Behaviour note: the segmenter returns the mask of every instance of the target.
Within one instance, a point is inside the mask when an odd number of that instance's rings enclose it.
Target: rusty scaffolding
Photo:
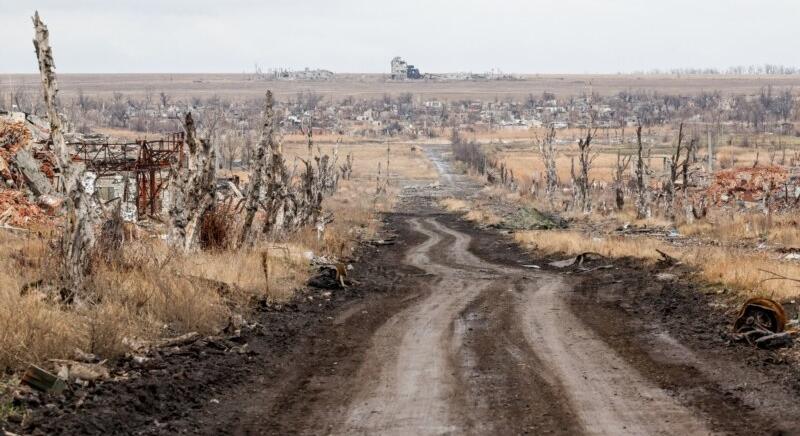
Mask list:
[[[157,215],[159,196],[169,179],[171,170],[179,168],[182,164],[182,153],[184,145],[184,132],[170,134],[158,140],[139,140],[127,143],[90,143],[84,142],[68,144],[75,148],[73,160],[84,162],[88,169],[96,173],[98,177],[106,177],[126,173],[135,175],[137,186],[137,194],[136,203],[139,217],[146,215],[148,211],[150,216]],[[124,195],[124,201],[129,201],[127,189]]]

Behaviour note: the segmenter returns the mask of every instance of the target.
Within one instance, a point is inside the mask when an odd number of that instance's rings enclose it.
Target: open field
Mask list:
[[[549,91],[560,97],[594,92],[603,95],[613,95],[623,91],[644,90],[661,94],[695,94],[717,90],[724,93],[756,93],[763,87],[770,85],[777,88],[800,88],[800,76],[675,76],[627,75],[526,75],[523,80],[505,81],[410,81],[400,82],[388,81],[384,74],[343,74],[330,81],[256,81],[246,74],[59,74],[60,91],[63,98],[74,98],[81,89],[86,95],[110,98],[114,92],[140,97],[149,93],[155,96],[162,91],[176,98],[221,96],[236,99],[262,98],[266,88],[272,89],[278,100],[294,98],[297,93],[311,91],[335,100],[350,96],[357,98],[373,99],[388,94],[412,93],[416,98],[463,99],[477,99],[486,100],[512,98],[523,99],[530,94],[537,96]],[[39,85],[38,76],[31,74],[0,75],[0,94],[13,87],[26,86],[36,91]]]

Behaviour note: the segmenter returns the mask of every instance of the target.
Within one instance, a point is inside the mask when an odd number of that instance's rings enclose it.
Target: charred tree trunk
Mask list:
[[[353,157],[351,152],[346,155],[345,161],[340,167],[340,172],[342,180],[350,180],[352,174],[353,168]]]
[[[273,98],[271,91],[267,91],[264,122],[257,150],[253,167],[250,174],[250,178],[247,196],[245,202],[245,216],[243,225],[238,242],[238,246],[243,246],[249,239],[253,221],[261,203],[263,198],[263,187],[268,181],[269,158],[271,157],[274,144],[274,121]]]
[[[57,190],[65,194],[66,221],[61,241],[62,269],[62,297],[67,301],[71,301],[76,293],[82,291],[86,277],[90,268],[90,253],[95,243],[93,211],[94,205],[92,200],[93,188],[92,183],[81,183],[84,172],[83,165],[71,162],[57,108],[57,95],[58,89],[52,52],[49,42],[49,31],[36,12],[33,18],[35,33],[34,45],[39,67],[44,98],[49,120],[51,139],[60,177]]]
[[[615,200],[617,209],[622,210],[624,206],[624,174],[628,167],[632,157],[628,156],[623,157],[618,150],[617,155],[616,169],[614,174],[614,178]]]
[[[695,141],[693,138],[689,144],[687,152],[687,159],[685,159],[682,166],[683,194],[683,204],[685,219],[687,223],[692,223],[694,220],[693,205],[689,193],[689,176],[690,156],[694,156],[696,152]]]
[[[638,219],[648,218],[650,214],[649,195],[646,182],[647,170],[647,166],[645,162],[644,149],[641,130],[642,130],[641,126],[638,126],[636,134],[637,134],[637,146],[636,177],[637,200],[636,205]]]
[[[171,188],[171,195],[172,203],[169,210],[171,228],[170,233],[170,241],[177,247],[185,251],[190,251],[195,247],[198,241],[200,223],[205,213],[213,207],[215,201],[216,185],[216,166],[215,151],[209,141],[197,138],[196,128],[191,114],[187,113],[184,123],[186,134],[185,145],[182,156],[184,163],[173,177]]]
[[[548,132],[543,141],[539,141],[538,145],[545,169],[545,193],[547,200],[551,207],[554,205],[555,195],[558,185],[558,178],[556,168],[556,152],[554,144],[555,140],[555,130],[552,126]]]
[[[667,217],[671,220],[675,220],[674,202],[675,198],[675,184],[678,179],[679,174],[678,172],[682,165],[679,161],[681,157],[683,136],[683,123],[680,123],[678,140],[674,156],[667,159],[669,173],[668,173],[664,189],[665,191],[664,206]],[[685,160],[688,161],[688,152]]]
[[[580,168],[576,180],[577,194],[576,201],[582,212],[587,213],[591,212],[592,207],[589,180],[589,174],[594,156],[591,155],[591,143],[593,133],[591,129],[587,131],[586,139],[579,139],[579,160]]]

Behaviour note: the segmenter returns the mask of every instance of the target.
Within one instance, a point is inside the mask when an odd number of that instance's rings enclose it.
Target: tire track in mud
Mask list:
[[[430,294],[391,318],[373,335],[373,344],[358,376],[365,381],[348,410],[346,422],[336,432],[342,434],[362,433],[403,434],[558,432],[565,434],[710,434],[702,419],[643,377],[571,314],[565,297],[571,290],[559,277],[485,262],[469,252],[470,236],[447,227],[433,218],[410,220],[413,229],[429,239],[407,252],[406,262],[431,274]]]
[[[677,400],[642,376],[593,332],[582,324],[570,311],[564,293],[568,289],[559,277],[552,277],[541,282],[535,292],[526,292],[523,303],[517,306],[518,317],[525,325],[524,332],[530,344],[535,344],[541,357],[560,380],[575,409],[582,426],[587,434],[641,435],[646,434],[711,434],[704,421],[692,411],[680,404]]]
[[[390,434],[438,434],[465,430],[475,426],[470,413],[449,407],[459,388],[454,371],[451,355],[458,350],[461,339],[452,329],[452,322],[468,303],[491,284],[485,278],[495,278],[470,274],[452,274],[453,269],[435,262],[431,258],[432,249],[444,239],[442,233],[430,230],[415,219],[411,221],[412,229],[429,237],[424,243],[410,250],[406,257],[406,262],[436,276],[431,286],[434,290],[420,302],[390,318],[373,336],[373,344],[359,377],[368,381],[359,393],[348,414],[347,422],[339,432],[345,434],[356,432]],[[469,239],[458,238],[446,248],[447,258],[477,260],[467,250]]]

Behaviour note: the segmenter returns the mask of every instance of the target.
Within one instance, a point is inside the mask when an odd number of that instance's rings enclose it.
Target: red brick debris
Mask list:
[[[36,223],[45,223],[49,222],[54,218],[37,205],[30,202],[26,196],[21,192],[16,190],[0,190],[0,224],[5,224],[17,227],[24,227]]]
[[[708,189],[708,196],[714,204],[720,204],[735,200],[747,202],[758,202],[763,200],[768,192],[772,198],[785,194],[786,184],[789,180],[789,174],[786,168],[779,166],[760,166],[753,168],[735,168],[716,172],[712,183]]]
[[[11,172],[8,164],[20,149],[31,142],[31,132],[23,122],[11,122],[0,119],[0,184],[0,225],[9,225],[17,227],[29,225],[35,223],[42,223],[50,221],[52,217],[42,208],[29,200],[27,196],[20,190],[5,186],[6,180],[13,180],[14,176]],[[48,176],[52,176],[52,157],[45,153],[38,152],[34,155],[42,164],[42,169]]]

